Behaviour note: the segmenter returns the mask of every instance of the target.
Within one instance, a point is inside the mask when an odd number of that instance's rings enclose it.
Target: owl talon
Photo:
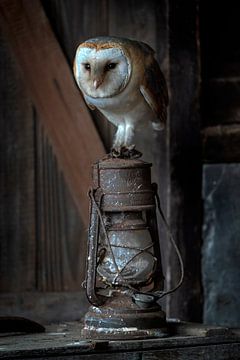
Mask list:
[[[133,159],[138,158],[142,156],[142,153],[139,151],[135,149],[134,145],[133,145],[129,147],[113,148],[111,151],[111,156],[114,158]]]
[[[126,148],[126,147],[122,149],[123,157],[126,158],[134,159],[138,158],[142,156],[142,153],[134,148],[135,147]]]
[[[111,149],[111,153],[110,153],[113,158],[118,158],[122,157],[121,154],[121,149],[113,148]]]

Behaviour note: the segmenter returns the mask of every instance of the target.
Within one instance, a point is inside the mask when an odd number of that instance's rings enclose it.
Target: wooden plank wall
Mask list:
[[[34,288],[35,280],[35,261],[36,245],[35,238],[36,230],[35,213],[36,209],[35,205],[34,166],[34,135],[33,108],[28,96],[27,96],[18,71],[16,63],[11,55],[9,47],[2,33],[0,39],[1,43],[0,50],[0,96],[1,100],[0,113],[0,209],[1,218],[0,216],[0,271],[1,277],[0,286],[1,292],[25,291]]]
[[[70,67],[72,67],[76,49],[79,43],[83,42],[85,39],[99,35],[103,36],[108,34],[108,18],[109,12],[107,0],[96,1],[98,0],[82,1],[70,0],[66,2],[53,0],[49,1],[42,0],[42,3],[61,46],[68,60]],[[108,150],[111,148],[114,131],[114,127],[98,112],[94,111],[94,117],[96,125],[105,145]]]
[[[23,81],[34,104],[53,147],[59,163],[82,218],[86,226],[88,225],[88,199],[86,195],[89,187],[90,170],[92,163],[105,154],[103,146],[90,116],[86,105],[81,97],[73,79],[72,72],[67,64],[59,45],[53,33],[39,0],[30,3],[24,0],[20,2],[13,0],[8,1],[0,0],[0,17],[4,33],[7,37],[23,75]]]
[[[170,84],[171,97],[170,106],[170,122],[169,139],[170,193],[169,202],[170,222],[173,233],[183,255],[185,268],[185,277],[183,285],[173,296],[169,296],[169,311],[173,317],[187,318],[192,321],[200,321],[202,316],[201,262],[201,174],[202,170],[201,147],[201,126],[199,110],[200,84],[200,57],[198,23],[198,1],[187,1],[183,3],[177,3],[173,0],[169,2],[169,24],[170,34],[169,38]],[[176,259],[170,254],[168,263],[171,270],[170,285],[176,284],[179,275]]]
[[[214,0],[209,7],[203,0],[200,4],[200,17],[205,20],[200,21],[202,52],[202,99],[201,99],[203,134],[203,158],[204,162],[213,163],[220,163],[239,162],[240,156],[239,144],[240,140],[240,107],[239,103],[240,91],[240,57],[239,46],[236,37],[239,32],[239,28],[238,13],[234,4],[229,4],[227,7]],[[218,12],[218,16],[216,16],[216,8]]]
[[[158,59],[168,81],[171,96],[169,120],[165,131],[157,135],[148,130],[141,136],[136,136],[136,143],[139,150],[144,150],[144,159],[153,162],[153,178],[158,184],[164,210],[173,228],[175,237],[181,248],[186,265],[186,277],[184,285],[173,297],[167,297],[165,305],[169,316],[177,316],[186,320],[199,320],[201,316],[200,261],[199,240],[199,203],[201,196],[200,190],[199,145],[198,131],[199,127],[198,110],[198,59],[196,17],[196,1],[176,5],[174,1],[164,0],[134,1],[99,0],[41,0],[60,44],[71,66],[77,45],[82,41],[93,36],[109,34],[134,38],[144,41],[154,48]],[[29,171],[25,178],[33,177],[35,186],[27,192],[29,200],[25,208],[30,214],[29,219],[33,230],[27,241],[24,234],[5,233],[9,227],[15,229],[9,218],[3,217],[2,244],[4,250],[1,264],[5,264],[6,282],[1,291],[7,293],[14,290],[14,281],[11,289],[8,282],[10,248],[8,238],[12,239],[13,248],[17,243],[16,254],[12,255],[12,261],[21,254],[21,263],[25,257],[21,244],[25,241],[31,248],[34,260],[31,269],[33,269],[31,286],[21,285],[19,291],[47,291],[49,295],[47,302],[41,294],[41,301],[54,305],[56,291],[69,292],[69,298],[76,306],[76,297],[72,292],[78,291],[83,277],[83,262],[86,234],[58,168],[55,157],[42,128],[38,124],[38,115],[27,96],[12,95],[13,90],[8,87],[7,93],[2,81],[0,87],[13,106],[18,106],[28,114],[24,117],[22,112],[18,112],[18,118],[27,123],[19,129],[24,140],[27,132],[30,143],[24,143],[22,151],[26,148],[29,155]],[[166,287],[171,287],[178,279],[178,265],[161,225],[160,229],[166,278]],[[109,150],[114,129],[96,112],[94,118],[105,145]],[[9,58],[13,59],[8,48],[3,60],[4,75],[8,69],[8,79],[20,93],[23,86],[20,79],[15,80],[18,73],[15,63],[9,72]],[[23,206],[12,194],[12,205],[3,193],[2,214],[8,209],[20,222],[17,227],[23,229],[23,221],[18,216]],[[71,319],[78,318],[84,306],[83,298],[79,295],[81,302],[80,307],[71,305],[73,309],[72,314],[66,313]],[[4,159],[9,149],[9,140],[0,133]],[[2,187],[11,176],[1,170]],[[5,128],[8,118],[5,113],[1,126]],[[17,176],[11,169],[15,187],[18,183]],[[4,299],[1,314],[4,310],[4,305],[10,298],[3,294]],[[16,143],[18,131],[14,132],[11,142]],[[21,160],[17,160],[17,167],[22,168]],[[11,113],[14,124],[17,118]],[[18,277],[24,279],[24,271]],[[187,96],[182,96],[187,88]]]
[[[74,56],[74,51],[79,43],[87,38],[99,35],[111,35],[135,38],[146,42],[156,50],[156,56],[167,79],[171,98],[169,113],[169,120],[165,131],[160,134],[155,134],[148,130],[136,136],[136,147],[144,152],[143,158],[153,163],[153,178],[158,184],[164,210],[167,214],[177,241],[182,251],[186,267],[186,274],[183,287],[173,296],[167,298],[165,304],[168,315],[196,321],[201,319],[202,304],[201,291],[201,271],[200,267],[201,239],[201,147],[199,110],[200,78],[197,20],[197,1],[177,6],[174,1],[163,0],[159,1],[121,1],[121,7],[117,1],[78,1],[71,0],[67,2],[54,0],[48,1],[43,0],[43,3],[60,42],[71,64]],[[167,289],[175,285],[179,277],[179,265],[173,251],[166,238],[163,226],[160,221],[160,230]],[[107,123],[97,116],[96,120],[105,143],[109,147],[114,129]],[[81,22],[82,16],[85,21]]]
[[[20,71],[18,62],[3,33],[1,33],[1,75],[0,94],[1,99],[0,136],[1,140],[0,195],[1,232],[0,239],[0,267],[1,271],[0,292],[0,315],[21,315],[30,317],[36,320],[46,322],[59,320],[79,318],[85,309],[81,285],[84,278],[87,231],[66,185],[57,163],[55,155],[44,130],[41,125],[40,115],[35,108],[26,90],[26,85]]]

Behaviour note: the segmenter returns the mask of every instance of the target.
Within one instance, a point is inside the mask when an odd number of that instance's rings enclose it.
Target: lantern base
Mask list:
[[[86,338],[94,339],[137,339],[146,338],[165,337],[168,335],[167,330],[165,313],[162,311],[160,306],[156,304],[148,308],[141,308],[137,305],[128,297],[121,297],[121,298],[108,300],[107,303],[100,307],[90,306],[90,307],[84,318],[84,327],[82,331],[82,336]]]

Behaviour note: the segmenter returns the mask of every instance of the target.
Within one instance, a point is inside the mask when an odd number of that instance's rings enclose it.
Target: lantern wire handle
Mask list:
[[[120,271],[116,262],[115,258],[111,245],[107,232],[105,226],[102,216],[101,211],[96,201],[94,195],[93,190],[92,188],[89,192],[89,196],[94,204],[96,208],[100,221],[104,234],[105,237],[107,241],[111,255],[115,269],[117,274],[116,279],[119,277],[121,277],[122,279],[121,271]]]
[[[121,278],[123,285],[132,291],[135,292],[137,291],[134,287],[130,285],[126,282],[122,273],[131,262],[138,256],[142,253],[145,252],[153,246],[153,243],[149,244],[149,245],[142,249],[140,249],[132,248],[135,250],[139,250],[123,267],[122,269],[119,269],[113,252],[111,243],[107,233],[102,215],[101,210],[94,196],[94,192],[93,189],[90,189],[89,194],[89,196],[91,200],[94,204],[96,208],[105,237],[107,241],[108,245],[116,272],[117,273],[114,281],[115,283],[118,278]]]
[[[158,191],[155,191],[155,195],[157,200],[157,206],[162,219],[167,231],[168,236],[171,243],[177,255],[180,266],[180,271],[181,275],[179,281],[175,287],[167,291],[161,292],[159,292],[159,299],[165,296],[174,292],[182,285],[184,277],[184,265],[182,257],[179,249],[174,239],[169,225],[166,219],[162,209],[161,207],[160,198],[157,192]],[[153,293],[157,295],[158,295],[158,292]]]
[[[163,298],[165,296],[174,292],[182,285],[184,277],[184,266],[181,254],[177,245],[174,239],[168,223],[161,207],[159,196],[155,188],[155,194],[157,201],[157,206],[163,222],[166,228],[169,239],[177,255],[180,266],[180,270],[181,274],[179,281],[175,287],[167,291],[156,291],[152,293],[138,291],[128,284],[124,285],[133,291],[138,293],[154,295],[159,299]],[[109,238],[106,230],[101,211],[96,201],[94,195],[92,188],[89,192],[89,196],[94,204],[96,208],[105,237],[106,238],[113,262],[115,268],[117,273],[115,281],[120,277],[125,284],[125,281],[122,275],[123,268],[122,271],[118,268]],[[139,253],[134,256],[134,258],[140,254],[141,252],[146,251],[148,247],[146,249],[142,249]],[[127,265],[133,260],[132,257]]]

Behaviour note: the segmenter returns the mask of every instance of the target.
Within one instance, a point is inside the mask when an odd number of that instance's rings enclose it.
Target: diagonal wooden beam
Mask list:
[[[73,197],[79,210],[85,225],[88,223],[88,205],[87,192],[89,185],[89,176],[91,168],[91,164],[105,153],[104,148],[83,100],[74,82],[72,74],[61,49],[51,29],[50,25],[39,0],[0,0],[0,23],[5,34],[9,41],[21,70],[25,84],[34,103],[55,151],[60,167],[63,172]]]

